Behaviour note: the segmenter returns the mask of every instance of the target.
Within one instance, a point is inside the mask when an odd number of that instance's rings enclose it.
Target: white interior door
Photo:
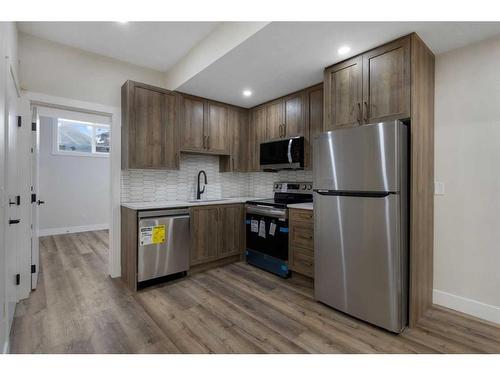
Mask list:
[[[40,124],[37,107],[32,107],[32,142],[31,165],[31,191],[32,197],[31,202],[32,206],[31,213],[32,220],[31,235],[31,258],[32,272],[31,289],[36,289],[38,280],[39,270],[39,206],[43,201],[40,200],[38,186],[39,188],[39,159],[40,137]]]
[[[0,61],[0,353],[4,352],[8,336],[6,312],[6,292],[5,283],[6,279],[5,268],[6,252],[5,231],[7,216],[6,172],[5,168],[6,164],[7,136],[6,128],[5,101],[5,80],[6,76],[5,72],[6,60],[3,58],[4,54],[4,38],[0,37],[0,52],[2,53]],[[4,30],[0,29],[0,32]]]
[[[18,287],[19,281],[17,276],[19,267],[17,258],[18,250],[18,237],[20,214],[19,206],[17,203],[17,197],[19,193],[18,178],[17,155],[18,115],[17,111],[18,101],[17,92],[13,82],[11,78],[7,79],[6,107],[5,116],[7,135],[6,169],[7,191],[6,256],[5,262],[6,268],[6,299],[8,326],[9,333],[12,322],[18,297]]]

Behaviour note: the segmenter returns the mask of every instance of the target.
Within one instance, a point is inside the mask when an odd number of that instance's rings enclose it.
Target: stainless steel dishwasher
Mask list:
[[[169,209],[139,212],[138,237],[138,283],[148,282],[162,277],[186,272],[189,268],[189,212],[187,208]]]

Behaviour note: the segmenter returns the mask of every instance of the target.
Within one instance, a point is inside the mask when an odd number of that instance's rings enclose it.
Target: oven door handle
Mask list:
[[[259,214],[263,216],[273,217],[277,218],[286,219],[287,217],[287,210],[285,209],[276,209],[270,208],[267,206],[251,205],[247,205],[246,210],[247,213]]]

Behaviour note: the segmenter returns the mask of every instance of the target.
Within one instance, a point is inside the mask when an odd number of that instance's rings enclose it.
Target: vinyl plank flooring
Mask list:
[[[314,300],[313,280],[298,275],[288,279],[283,279],[242,262],[196,273],[185,278],[132,293],[119,280],[107,277],[108,243],[108,231],[97,231],[46,237],[40,238],[40,255],[41,263],[38,287],[29,298],[18,303],[11,334],[11,352],[16,353],[500,353],[500,326],[437,306],[428,311],[415,328],[405,330],[402,334],[396,335],[346,315]]]

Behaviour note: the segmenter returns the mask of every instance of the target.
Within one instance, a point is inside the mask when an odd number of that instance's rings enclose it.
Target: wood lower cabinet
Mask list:
[[[179,96],[174,92],[132,81],[127,81],[122,87],[122,114],[121,147],[122,158],[121,163],[122,169],[179,169],[179,147],[178,134],[179,120],[178,116],[179,108]]]
[[[217,206],[204,206],[200,207],[194,207],[190,209],[190,233],[191,237],[190,250],[190,264],[194,265],[214,260],[218,257],[220,238],[219,239],[220,231],[220,225],[219,210]]]
[[[241,254],[245,245],[245,210],[243,204],[225,205],[219,207],[220,223],[220,245],[218,255],[219,257],[223,257]]]
[[[217,260],[227,257],[242,254],[244,247],[245,230],[244,215],[244,204],[228,204],[226,205],[215,205],[191,207],[190,212],[191,244],[190,247],[190,265],[192,266]]]
[[[289,213],[290,217],[289,222],[289,268],[295,272],[310,277],[314,277],[314,226],[313,211],[309,210],[290,208]]]

